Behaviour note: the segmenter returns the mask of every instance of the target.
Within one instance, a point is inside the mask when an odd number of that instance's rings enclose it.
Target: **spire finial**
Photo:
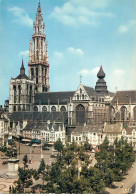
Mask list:
[[[24,68],[23,58],[23,54],[22,56],[22,64],[21,68]]]
[[[80,73],[80,83],[82,83],[82,77],[83,77]]]
[[[40,12],[41,12],[40,1],[41,0],[39,0],[38,7],[37,11]]]

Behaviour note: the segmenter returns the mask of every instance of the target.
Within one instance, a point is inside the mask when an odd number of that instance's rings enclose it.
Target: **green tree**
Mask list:
[[[42,179],[42,192],[44,187],[44,182],[46,178],[46,166],[43,158],[40,163],[40,165],[37,172],[38,177]]]
[[[86,141],[85,140],[84,147],[86,151],[88,151],[86,150],[92,151],[92,145],[88,143],[90,142]]]
[[[24,155],[23,159],[24,169],[27,167],[28,159],[27,153],[26,155]]]
[[[19,168],[18,171],[18,177],[19,177],[17,181],[14,182],[15,186],[15,187],[12,188],[12,192],[10,193],[13,193],[13,191],[17,191],[14,193],[24,193],[24,189],[27,188],[29,188],[33,183],[32,178],[34,174],[35,170],[31,169],[28,169],[27,163],[28,159],[26,154],[23,159],[24,166],[23,168]]]
[[[62,152],[63,150],[63,145],[60,139],[60,137],[54,144],[54,149],[58,151],[58,152]]]

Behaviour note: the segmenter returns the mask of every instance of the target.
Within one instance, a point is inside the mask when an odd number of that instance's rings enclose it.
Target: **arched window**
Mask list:
[[[19,105],[18,107],[18,111],[21,111],[21,107]]]
[[[66,110],[65,106],[61,106],[60,110],[63,112],[63,111],[67,111]]]
[[[13,88],[14,92],[14,103],[16,103],[16,86],[14,84]]]
[[[82,99],[84,99],[84,94],[82,94]]]
[[[135,121],[136,119],[136,105],[133,110],[133,117]]]
[[[43,106],[42,109],[43,112],[47,112],[47,110],[46,106]]]
[[[76,106],[76,123],[79,124],[84,124],[85,122],[85,107],[81,104],[80,104]]]
[[[35,69],[31,68],[31,79],[33,79],[34,75],[34,70]]]
[[[79,95],[77,95],[77,100],[79,100]]]
[[[126,114],[127,110],[125,106],[122,106],[120,110],[121,110],[121,120],[124,120],[122,121],[126,120]]]
[[[18,101],[20,104],[21,94],[21,86],[19,84],[18,89]]]
[[[51,109],[52,112],[56,112],[56,107],[54,106],[52,106]]]
[[[46,84],[46,78],[47,70],[45,68],[45,86]]]
[[[36,106],[34,106],[34,111],[38,111],[38,107]]]
[[[39,60],[38,50],[37,53],[37,60]]]
[[[111,106],[110,109],[110,120],[111,122],[114,118],[115,111],[114,107]]]
[[[16,111],[16,106],[14,106],[13,109],[13,111]]]
[[[32,101],[32,86],[30,86],[29,97],[29,103],[33,102]]]
[[[80,95],[82,93],[82,89],[80,87]]]

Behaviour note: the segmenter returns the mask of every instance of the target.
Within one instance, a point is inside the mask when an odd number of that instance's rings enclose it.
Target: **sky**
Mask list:
[[[45,24],[46,41],[48,41],[49,59],[50,68],[49,71],[50,91],[75,91],[78,87],[80,83],[80,75],[82,75],[82,84],[94,88],[97,80],[98,80],[97,75],[101,64],[106,75],[105,80],[107,82],[108,90],[114,92],[121,90],[136,90],[136,16],[136,0],[40,0],[41,7]],[[9,89],[10,79],[19,76],[21,63],[23,58],[27,76],[28,74],[28,68],[29,42],[32,38],[33,28],[33,22],[36,18],[36,13],[39,0],[0,0],[0,104],[4,104],[4,100],[9,99]]]

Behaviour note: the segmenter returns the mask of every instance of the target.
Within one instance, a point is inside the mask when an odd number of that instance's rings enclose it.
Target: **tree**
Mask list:
[[[88,150],[92,151],[92,145],[88,143],[90,142],[86,141],[85,140],[84,147],[86,151]]]
[[[54,150],[55,148],[58,152],[62,152],[63,150],[63,145],[60,139],[60,137],[54,144]]]
[[[44,183],[46,176],[46,166],[43,158],[40,163],[40,165],[37,172],[38,177],[42,179],[42,190],[43,192]]]
[[[27,153],[26,155],[24,155],[23,159],[24,169],[27,167],[28,159]]]
[[[27,188],[28,188],[33,184],[32,177],[35,171],[32,169],[27,169],[28,165],[27,167],[27,163],[28,159],[26,154],[23,159],[24,166],[23,168],[19,168],[18,171],[18,176],[19,176],[18,180],[14,182],[15,187],[14,187],[11,189],[13,194],[14,190],[16,194],[18,192],[20,193],[24,193],[24,189]]]

